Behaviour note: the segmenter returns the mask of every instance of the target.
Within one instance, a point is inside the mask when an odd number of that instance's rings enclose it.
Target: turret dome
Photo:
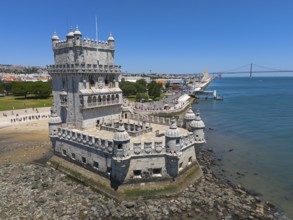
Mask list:
[[[174,118],[171,120],[171,124],[168,130],[166,131],[165,136],[170,137],[180,137],[180,133],[178,128],[177,127],[176,120]]]
[[[59,40],[59,38],[56,33],[55,31],[51,39],[54,40]]]
[[[62,122],[61,118],[58,116],[51,116],[48,121],[49,124],[61,124]]]
[[[203,121],[201,120],[199,110],[197,110],[195,118],[195,120],[194,120],[190,123],[190,127],[195,128],[205,128],[205,125]]]
[[[82,35],[80,31],[79,30],[78,26],[76,26],[76,31],[75,29],[74,35]]]
[[[70,29],[70,30],[66,36],[67,37],[74,37],[74,34],[72,30],[72,26]]]
[[[197,117],[196,116],[192,110],[191,106],[188,111],[186,113],[184,117],[184,119],[189,120],[193,120]]]
[[[125,130],[124,126],[122,122],[120,122],[119,127],[115,133],[114,134],[113,140],[118,141],[126,141],[130,139],[129,136],[129,134]]]
[[[108,36],[108,41],[114,41],[114,38],[111,32],[109,38]]]

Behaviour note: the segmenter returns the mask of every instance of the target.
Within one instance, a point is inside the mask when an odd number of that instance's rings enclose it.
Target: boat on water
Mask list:
[[[217,96],[213,98],[216,100],[224,100],[223,96]]]

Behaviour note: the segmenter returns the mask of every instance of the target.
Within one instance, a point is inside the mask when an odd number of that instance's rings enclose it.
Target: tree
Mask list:
[[[29,92],[30,90],[31,92],[31,82],[13,82],[12,85],[12,89],[13,95],[18,96],[25,96],[26,99]]]
[[[135,84],[136,89],[138,93],[142,93],[146,92],[146,87],[143,86],[139,84]]]
[[[158,97],[160,97],[161,92],[160,91],[160,85],[154,81],[153,81],[149,84],[148,88],[148,92],[149,96],[153,98],[154,99]]]
[[[136,83],[137,84],[141,85],[145,87],[147,86],[147,83],[145,79],[139,79],[141,80],[137,80]]]
[[[5,89],[7,94],[11,94],[12,92],[12,83],[10,82],[5,82],[4,85],[4,89]]]
[[[33,90],[30,92],[32,93],[39,97],[40,98],[48,98],[50,95],[52,90],[51,87],[51,83],[50,81],[46,82],[42,82],[38,81],[40,82],[34,82],[32,88]]]
[[[123,93],[123,95],[127,97],[131,95],[135,95],[137,91],[137,90],[134,83],[129,82],[125,81],[127,82],[122,82],[120,83],[120,87]]]
[[[4,83],[0,82],[0,93],[2,93],[3,94],[5,89],[3,84]]]
[[[39,98],[48,98],[50,95],[52,90],[51,89],[51,82],[49,81],[47,82],[13,82],[12,85],[12,89],[13,95],[18,96],[25,96],[26,99],[27,97],[28,94],[33,94]]]

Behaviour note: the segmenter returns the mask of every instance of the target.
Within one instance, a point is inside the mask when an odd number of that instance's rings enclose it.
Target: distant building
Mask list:
[[[126,76],[120,75],[119,80],[119,82],[124,79],[126,81],[131,82],[135,82],[142,79],[144,80],[148,83],[152,82],[151,81],[151,78],[150,77],[138,76]]]
[[[176,89],[180,89],[183,85],[185,81],[182,79],[156,79],[156,82],[161,84],[165,87],[166,84],[169,84],[169,88]]]
[[[53,96],[54,103],[51,109],[51,116],[49,122],[49,134],[55,154],[99,174],[107,177],[120,184],[134,182],[156,181],[175,178],[191,166],[198,166],[195,148],[205,143],[204,130],[205,126],[198,113],[194,114],[190,108],[186,114],[183,121],[177,121],[173,119],[150,116],[143,116],[121,111],[122,100],[122,92],[118,84],[118,80],[120,73],[120,66],[114,65],[115,42],[111,33],[106,42],[98,42],[87,38],[83,39],[80,31],[77,27],[74,33],[71,29],[64,40],[60,40],[56,33],[52,36],[52,46],[54,53],[55,65],[48,66],[48,71],[52,78]]]

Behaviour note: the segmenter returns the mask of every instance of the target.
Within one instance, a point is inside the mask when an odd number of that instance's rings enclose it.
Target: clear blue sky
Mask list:
[[[64,39],[70,25],[74,27],[78,25],[84,37],[95,38],[95,16],[98,17],[99,40],[106,40],[111,31],[114,35],[116,46],[115,62],[128,72],[141,72],[182,73],[189,73],[200,72],[207,69],[211,72],[227,70],[253,62],[260,65],[282,69],[293,69],[293,0],[287,0],[182,0],[109,0],[105,1],[93,0],[10,0],[1,2],[0,25],[1,29],[0,46],[0,64],[43,65],[53,64],[53,55],[51,47],[51,37],[55,30],[60,38]]]

